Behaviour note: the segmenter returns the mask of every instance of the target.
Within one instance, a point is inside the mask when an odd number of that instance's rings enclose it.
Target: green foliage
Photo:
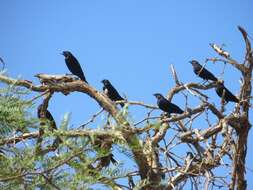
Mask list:
[[[21,131],[23,132],[27,132],[28,128],[33,127],[36,122],[37,121],[31,118],[29,113],[29,109],[32,105],[31,102],[23,100],[20,97],[21,94],[25,94],[26,92],[20,90],[13,87],[14,88],[2,89],[1,88],[0,101],[0,138],[10,134],[10,133],[15,132]]]
[[[70,113],[66,113],[65,115],[64,113],[64,116],[59,128],[60,129],[63,131],[68,129],[69,122],[71,115]]]
[[[142,187],[145,187],[148,183],[148,181],[146,180],[142,180],[140,181],[136,184],[136,185],[133,190],[140,190],[144,188]]]
[[[23,184],[28,184],[30,180],[28,174],[27,176],[23,175],[28,172],[33,170],[33,169],[36,165],[36,163],[34,159],[33,150],[30,148],[26,147],[25,149],[21,148],[14,148],[14,147],[9,149],[8,153],[5,154],[5,156],[1,157],[0,166],[1,170],[0,171],[0,178],[6,180],[6,182],[2,184],[1,189],[19,189],[22,185]],[[8,180],[8,179],[12,179],[13,180]]]
[[[128,172],[129,174],[129,171],[125,169],[124,170],[123,163],[119,163],[121,164],[117,164],[116,166],[109,168],[105,168],[104,171],[103,169],[101,174],[106,177],[113,179],[115,179],[123,177],[127,175]]]
[[[130,151],[129,147],[125,145],[126,146],[122,145],[118,147],[120,148],[118,149],[120,153],[124,154],[124,155],[133,161],[134,161],[134,156],[132,152]]]
[[[111,153],[110,147],[102,148],[98,145],[93,145],[96,140],[96,135],[92,135],[88,137],[68,137],[64,136],[64,132],[70,131],[69,125],[70,115],[66,113],[63,119],[57,130],[52,130],[50,122],[45,121],[43,125],[39,125],[39,119],[31,117],[32,102],[26,100],[30,92],[12,86],[0,89],[0,141],[14,136],[14,134],[18,136],[26,133],[33,132],[35,127],[37,132],[39,128],[44,130],[41,136],[43,140],[39,143],[36,142],[38,138],[26,139],[17,143],[2,145],[0,147],[0,189],[12,190],[21,189],[67,189],[71,190],[78,189],[98,189],[91,186],[99,187],[102,186],[102,189],[114,189],[116,185],[114,180],[125,177],[128,171],[123,168],[123,163],[114,166],[112,164],[108,167],[96,169],[99,159]],[[56,150],[50,150],[50,146],[58,136],[62,141],[59,145]],[[134,137],[132,146],[139,147],[139,143]],[[127,117],[128,112],[127,105],[121,114]],[[124,141],[113,142],[127,147]],[[39,146],[41,146],[41,152],[36,151]],[[129,148],[124,148],[129,152]]]

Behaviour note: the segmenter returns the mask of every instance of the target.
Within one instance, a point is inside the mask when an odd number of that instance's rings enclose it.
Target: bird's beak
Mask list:
[[[64,56],[63,52],[59,53]]]
[[[188,62],[192,64],[192,61],[190,61]]]

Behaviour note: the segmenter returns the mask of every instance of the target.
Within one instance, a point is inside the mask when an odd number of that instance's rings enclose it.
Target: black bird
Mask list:
[[[157,99],[157,104],[158,106],[161,110],[170,114],[173,113],[182,114],[184,111],[176,105],[170,102],[159,93],[155,93],[154,95]]]
[[[109,153],[105,155],[98,158],[99,162],[96,168],[101,169],[104,167],[110,166],[109,165],[111,161],[114,165],[118,163],[117,160],[114,159],[114,155],[110,152],[111,150],[112,145],[112,141],[111,139],[107,139],[102,137],[96,137],[96,138],[93,143],[94,143],[94,147],[98,152],[102,150],[105,153]]]
[[[65,62],[68,68],[72,74],[77,76],[83,81],[87,83],[88,83],[85,77],[81,67],[78,61],[73,54],[69,51],[63,51],[62,54],[65,58]]]
[[[217,84],[216,89],[215,89],[218,96],[222,98],[223,97],[225,98],[223,99],[227,102],[230,102],[228,101],[239,103],[239,102],[238,98],[234,95],[224,86],[223,82],[218,81]]]
[[[206,69],[195,60],[190,61],[191,65],[192,63],[193,69],[195,74],[197,75],[201,78],[205,80],[209,80],[216,81],[218,80],[211,72]]]
[[[112,85],[109,80],[105,79],[101,81],[104,84],[103,89],[104,93],[113,101],[119,101],[124,100],[117,91]],[[120,103],[121,107],[124,107],[124,103]]]
[[[47,110],[45,112],[45,119],[47,119],[50,123],[51,130],[57,130],[56,122],[55,121],[51,113]],[[42,108],[43,104],[41,104],[40,106],[39,104],[37,111],[37,115],[39,119],[44,118],[42,114]],[[58,147],[59,143],[62,143],[62,139],[58,137],[54,140],[53,145],[53,147]],[[41,128],[40,130],[40,134],[43,135],[44,132]],[[45,125],[45,122],[43,121],[41,121],[40,125]]]
[[[100,168],[102,169],[104,167],[108,167],[110,164],[111,161],[114,165],[118,164],[118,161],[114,159],[114,155],[111,153],[110,153],[107,155],[99,158],[100,160],[100,162],[97,167],[98,169]]]
[[[51,113],[47,110],[45,112],[45,119],[47,119],[50,123],[50,127],[53,129],[57,129],[55,121]],[[41,104],[40,106],[39,104],[37,111],[37,115],[39,119],[43,118],[42,113],[42,108],[43,104]],[[40,123],[43,124],[45,125],[45,123]]]

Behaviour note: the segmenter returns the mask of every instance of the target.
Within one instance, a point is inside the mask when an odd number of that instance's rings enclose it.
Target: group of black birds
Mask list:
[[[78,76],[80,79],[88,84],[88,83],[85,77],[82,69],[78,61],[74,55],[69,51],[63,51],[62,54],[65,58],[65,61],[68,68],[72,74]],[[117,91],[112,85],[109,80],[104,79],[104,80],[100,81],[104,84],[103,89],[103,90],[108,97],[113,101],[119,101],[124,100]],[[124,104],[124,103],[120,103],[120,104],[123,108]]]
[[[225,87],[223,82],[219,81],[211,72],[206,69],[195,60],[190,61],[191,65],[192,64],[194,72],[197,75],[201,78],[205,80],[210,80],[216,82],[216,87],[215,89],[218,96],[222,98],[227,102],[232,102],[239,103],[239,102],[238,98],[234,95]]]
[[[194,73],[201,78],[207,81],[209,80],[216,82],[216,92],[218,96],[222,98],[227,102],[234,102],[239,103],[238,98],[231,93],[224,85],[223,82],[219,81],[211,72],[206,69],[195,60],[190,61],[191,65],[192,63]],[[65,58],[66,65],[72,74],[78,77],[83,81],[88,84],[83,71],[78,61],[73,54],[69,51],[63,51],[62,54]],[[156,98],[158,107],[169,115],[173,113],[180,114],[185,113],[181,108],[167,100],[163,95],[159,93],[155,93],[154,95]],[[124,99],[107,79],[101,81],[103,84],[103,90],[107,97],[113,101],[123,101]],[[38,118],[45,118],[49,121],[51,126],[51,130],[57,130],[56,124],[53,117],[47,109],[43,115],[42,110],[43,103],[38,108]],[[101,159],[101,163],[105,162],[104,166],[108,165],[110,161],[115,163],[115,161],[112,154],[110,154]],[[54,143],[57,147],[62,141],[59,137],[55,139]],[[124,102],[120,103],[121,107],[124,107]]]
[[[223,82],[218,80],[214,75],[195,60],[193,60],[189,62],[192,64],[194,73],[201,78],[207,81],[209,80],[212,81],[216,82],[216,86],[215,90],[218,96],[222,98],[223,98],[226,103],[230,102],[234,102],[239,103],[239,102],[238,98],[234,95],[225,87]],[[178,114],[182,114],[184,111],[176,105],[167,100],[167,99],[160,94],[158,93],[154,94],[154,95],[157,99],[157,103],[159,108],[165,112],[166,112],[169,114],[174,113]]]
[[[201,78],[207,81],[209,80],[212,81],[216,82],[216,87],[215,89],[218,96],[222,98],[227,102],[234,102],[239,103],[239,102],[238,98],[234,95],[224,86],[223,82],[219,81],[213,74],[201,65],[195,60],[190,61],[191,65],[192,63],[194,73]],[[77,76],[82,80],[87,83],[88,83],[85,77],[81,67],[78,61],[73,54],[69,51],[63,51],[62,55],[64,55],[66,64],[68,68],[72,74]],[[157,99],[157,104],[160,109],[165,112],[169,114],[174,113],[178,114],[182,114],[184,112],[181,108],[167,100],[163,95],[159,93],[155,93],[154,95]],[[103,90],[108,97],[113,101],[119,101],[124,100],[110,82],[109,80],[104,79],[102,82],[104,86],[103,85]],[[124,106],[124,102],[119,104],[123,107]]]
[[[218,96],[222,98],[227,102],[234,102],[239,103],[239,102],[238,98],[234,95],[224,86],[223,82],[219,81],[213,74],[201,65],[195,60],[190,61],[191,65],[192,63],[194,73],[201,78],[207,81],[209,80],[212,81],[216,82],[216,87],[215,89]],[[68,68],[73,75],[77,76],[83,81],[88,84],[88,83],[84,75],[84,73],[80,65],[80,64],[74,55],[69,51],[63,51],[62,54],[65,58],[65,61]],[[155,93],[154,95],[157,99],[157,104],[160,109],[165,112],[169,114],[173,113],[177,114],[181,114],[185,112],[182,109],[168,100],[160,93]],[[123,101],[124,99],[107,79],[105,79],[101,81],[103,84],[103,90],[106,95],[113,101]],[[52,123],[54,129],[56,129],[56,126],[52,116],[48,110],[46,110],[46,118],[54,123]],[[41,106],[39,106],[38,113],[38,117],[41,118]],[[124,107],[124,103],[120,103],[121,107]]]

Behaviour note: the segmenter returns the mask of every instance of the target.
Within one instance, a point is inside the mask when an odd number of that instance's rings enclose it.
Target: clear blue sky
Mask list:
[[[173,0],[160,0],[156,1],[146,0],[109,0],[105,1],[91,0],[62,1],[58,0],[46,0],[40,1],[28,0],[24,1],[18,0],[1,0],[0,5],[0,56],[5,60],[9,75],[15,77],[20,76],[26,79],[38,82],[33,76],[38,73],[62,74],[69,73],[60,52],[64,50],[70,50],[79,60],[84,70],[86,77],[90,84],[101,90],[100,81],[104,78],[110,79],[119,92],[126,95],[131,100],[139,100],[149,103],[155,104],[155,100],[152,94],[159,91],[165,95],[174,84],[169,69],[169,64],[174,64],[181,80],[185,82],[190,81],[200,81],[193,73],[189,60],[196,59],[203,63],[206,57],[216,56],[208,44],[212,42],[220,44],[224,43],[235,59],[242,60],[244,51],[244,44],[241,36],[237,29],[237,25],[244,26],[253,37],[253,2],[249,0],[221,0],[206,1],[200,0],[191,1]],[[59,124],[65,112],[72,112],[71,123],[76,126],[88,120],[90,115],[99,108],[95,102],[85,95],[77,93],[66,97],[59,94],[54,97],[49,108]],[[227,65],[223,78],[228,88],[235,93],[239,93],[239,75],[234,69]],[[248,166],[253,170],[252,141],[252,134],[251,130],[248,151]],[[209,62],[207,66],[218,76],[222,70],[222,65],[214,65]],[[184,105],[183,96],[178,95],[173,101],[183,107]],[[211,101],[218,103],[217,95],[212,91],[207,94],[212,97]],[[248,180],[253,178],[253,173],[248,170]],[[249,189],[253,189],[252,179],[249,184]],[[192,101],[191,105],[196,107],[196,102]]]

